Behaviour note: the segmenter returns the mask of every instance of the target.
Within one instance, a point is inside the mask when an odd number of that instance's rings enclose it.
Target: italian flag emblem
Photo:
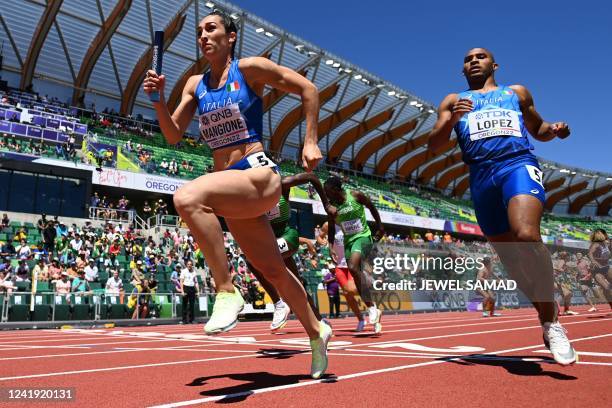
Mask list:
[[[227,92],[231,92],[238,91],[240,88],[239,82],[238,81],[234,81],[232,82],[227,84],[226,86],[226,90]]]

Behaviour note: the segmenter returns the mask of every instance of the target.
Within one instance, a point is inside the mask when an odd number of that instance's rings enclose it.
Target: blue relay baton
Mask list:
[[[164,31],[155,31],[153,47],[152,68],[158,75],[162,73],[163,46],[164,40]],[[158,91],[153,91],[149,96],[150,102],[157,102],[161,99]]]

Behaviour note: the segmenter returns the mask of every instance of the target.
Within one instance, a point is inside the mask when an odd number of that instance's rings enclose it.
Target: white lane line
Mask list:
[[[612,358],[612,353],[591,352],[582,351],[578,351],[578,354],[582,356],[588,356],[605,357]],[[535,350],[537,351],[532,351],[535,353],[551,354],[549,350]]]
[[[325,379],[314,380],[272,387],[262,388],[230,394],[177,402],[153,406],[148,408],[169,408],[186,406],[211,402],[264,393],[302,387],[333,381],[334,382],[349,379],[379,374],[432,365],[441,364],[456,360],[465,357],[459,357],[405,365],[375,370],[354,373],[346,375]],[[538,345],[495,351],[485,354],[500,354],[540,347],[539,343]],[[573,342],[611,336],[612,334],[606,334],[606,335],[586,337],[587,338],[574,339]]]
[[[124,370],[128,369],[158,367],[164,366],[188,364],[213,361],[225,360],[249,357],[254,357],[261,356],[261,354],[257,353],[255,354],[223,357],[202,359],[179,361],[175,361],[160,363],[155,363],[139,365],[123,366],[102,368],[94,369],[59,372],[37,374],[8,377],[4,377],[0,378],[0,381],[6,381],[30,378],[36,378],[57,376],[88,373],[97,372],[103,372]]]
[[[473,335],[497,333],[513,331],[526,330],[536,328],[542,329],[540,325],[534,325],[532,326],[526,326],[504,329],[498,329],[464,333],[449,334],[423,337],[399,340],[365,343],[357,343],[352,346],[358,346],[358,347],[374,345],[399,343],[407,341],[413,341],[437,339],[443,338],[469,336]],[[610,319],[605,319],[601,320],[596,320],[573,322],[567,322],[563,324],[565,326],[580,324],[597,323],[606,322]],[[332,347],[329,349],[336,350],[346,348],[346,346],[340,346],[336,347]]]
[[[127,369],[153,367],[158,366],[178,365],[199,362],[221,360],[226,358],[214,358],[212,359],[206,359],[168,362],[162,363],[147,364],[127,366],[112,367],[95,369],[58,372],[25,375],[10,377],[1,377],[0,381],[6,381],[16,379],[46,377],[67,375],[85,373],[123,370]],[[252,354],[228,357],[233,359],[238,358],[254,357],[261,356],[261,353],[254,353]],[[602,320],[594,320],[596,321],[591,321],[568,323],[570,324],[593,323],[602,322]],[[612,334],[606,334],[606,335],[590,337],[585,339],[605,337],[612,336]],[[309,350],[297,345],[294,347],[300,347],[304,354],[308,354]],[[496,330],[485,333],[489,333],[501,332],[505,330]],[[536,346],[531,346],[523,349],[528,349],[537,347],[541,347],[541,345]],[[520,329],[526,329],[540,326],[530,326]],[[346,346],[335,348],[339,350],[348,347]],[[406,339],[402,341],[412,341],[417,339]],[[508,352],[521,349],[512,349],[505,352]],[[476,334],[474,333],[467,333],[465,335]],[[283,345],[284,347],[288,347],[290,345]],[[436,336],[440,338],[445,336]],[[252,345],[261,345],[260,343]],[[374,345],[379,343],[370,343]],[[359,344],[358,346],[363,346],[363,344]],[[400,342],[403,340],[397,340]]]

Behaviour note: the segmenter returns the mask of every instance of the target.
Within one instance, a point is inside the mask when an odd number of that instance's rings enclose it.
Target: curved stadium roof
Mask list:
[[[6,40],[4,69],[20,74],[20,85],[23,90],[37,78],[72,87],[74,104],[103,100],[120,107],[123,113],[140,113],[152,117],[150,105],[140,86],[151,60],[151,45],[154,30],[163,29],[166,33],[164,68],[169,103],[175,107],[187,76],[203,71],[207,66],[199,53],[195,33],[197,22],[214,7],[229,10],[240,29],[237,57],[260,55],[301,72],[319,87],[321,105],[319,129],[320,147],[330,161],[378,175],[406,177],[461,197],[469,194],[467,172],[455,140],[451,140],[440,154],[434,155],[427,151],[427,136],[436,119],[436,112],[430,103],[229,3],[192,0],[4,0],[0,16],[0,37]],[[542,160],[548,197],[547,208],[559,212],[608,214],[612,203],[612,175],[569,167]],[[269,150],[294,158],[305,131],[298,97],[268,90],[265,96],[264,136]]]

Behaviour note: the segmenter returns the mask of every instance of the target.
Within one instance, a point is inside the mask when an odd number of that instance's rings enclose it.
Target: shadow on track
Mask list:
[[[552,358],[544,357],[537,357],[539,361],[530,361],[535,358],[532,356],[514,356],[482,355],[475,354],[463,356],[457,359],[449,358],[440,359],[452,363],[467,366],[481,365],[504,368],[509,373],[514,375],[529,376],[546,376],[558,380],[576,380],[577,377],[554,371],[548,371],[543,369],[542,365],[547,364],[553,364],[558,367]]]
[[[266,388],[294,384],[302,381],[312,379],[307,375],[279,375],[267,372],[251,372],[247,373],[241,372],[204,377],[195,378],[192,382],[185,385],[191,387],[198,387],[211,384],[212,386],[215,379],[228,379],[241,383],[225,387],[201,391],[200,395],[209,397],[220,396],[226,396],[216,402],[218,403],[231,403],[242,402],[255,393],[254,390]],[[333,382],[333,377],[327,376],[329,382]]]

